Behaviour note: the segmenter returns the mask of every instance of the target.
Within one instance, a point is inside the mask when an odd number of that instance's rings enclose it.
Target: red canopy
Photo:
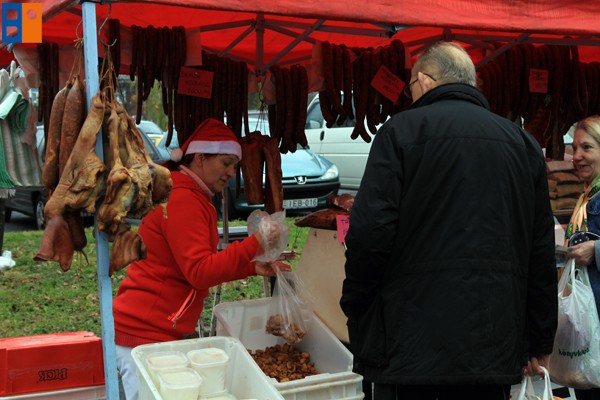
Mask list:
[[[199,32],[201,44],[205,49],[245,60],[260,70],[275,62],[295,62],[309,58],[315,40],[365,47],[387,44],[392,36],[408,44],[414,55],[425,44],[442,39],[460,40],[472,48],[486,49],[487,43],[493,41],[509,43],[517,41],[541,43],[581,44],[581,61],[600,60],[599,41],[593,36],[600,34],[600,2],[572,0],[445,0],[372,0],[352,5],[346,0],[253,0],[197,0],[123,1],[115,0],[112,5],[97,5],[98,28],[106,17],[118,19],[124,28],[134,25],[174,26],[182,25],[190,32]],[[79,1],[69,0],[43,0],[43,40],[66,44],[73,43],[81,17]],[[4,51],[2,63],[6,65],[7,55]],[[257,40],[263,32],[263,40]],[[41,0],[26,0],[33,3]]]

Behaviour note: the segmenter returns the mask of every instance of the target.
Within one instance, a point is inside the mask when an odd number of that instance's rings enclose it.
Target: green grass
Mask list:
[[[0,338],[75,331],[90,331],[101,337],[101,319],[99,309],[99,302],[95,245],[92,228],[88,228],[86,232],[88,239],[88,244],[84,250],[88,259],[76,255],[70,271],[63,272],[56,262],[34,262],[33,258],[40,246],[43,231],[12,232],[4,234],[4,250],[12,251],[12,257],[16,263],[15,267],[0,272]],[[250,277],[242,280],[222,284],[221,302],[259,298],[263,296],[263,277]],[[296,218],[287,218],[286,222],[290,228],[290,241],[287,250],[298,253],[296,260],[290,262],[294,267],[304,246],[309,228],[297,228],[293,223]],[[205,327],[210,326],[215,287],[206,300],[202,319]],[[112,278],[113,295],[126,274],[126,269],[114,274]],[[245,225],[245,221],[231,221],[231,226]]]

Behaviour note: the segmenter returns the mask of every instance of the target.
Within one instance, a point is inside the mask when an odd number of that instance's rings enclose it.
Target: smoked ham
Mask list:
[[[125,162],[125,166],[128,170],[133,182],[137,189],[135,199],[127,215],[133,218],[141,218],[151,211],[153,207],[152,196],[153,184],[151,171],[144,155],[145,149],[139,147],[137,142],[134,136],[139,134],[139,131],[130,129],[128,123],[125,111],[121,106],[119,115],[120,123],[119,147],[126,149],[128,156]]]
[[[62,123],[66,101],[72,83],[68,82],[66,86],[61,89],[56,95],[52,104],[48,131],[47,132],[44,166],[42,172],[42,182],[45,188],[51,191],[54,190],[58,183],[60,177],[59,172],[59,159],[60,143],[62,127]]]
[[[62,175],[64,169],[75,144],[84,121],[86,112],[85,101],[85,87],[77,75],[72,79],[72,85],[69,89],[62,119],[61,128],[59,163],[59,175]]]
[[[133,118],[127,114],[125,114],[128,123],[129,131],[134,132],[133,136],[133,140],[137,143],[137,147],[145,158],[151,172],[152,180],[152,201],[153,205],[165,205],[170,195],[173,184],[170,171],[164,166],[154,163],[149,155],[145,150],[142,139]]]
[[[99,93],[93,99],[91,108],[86,118],[72,152],[67,162],[63,173],[56,188],[49,199],[44,209],[47,225],[43,235],[40,248],[34,259],[38,261],[57,261],[65,272],[69,270],[75,249],[68,224],[64,217],[65,212],[77,210],[82,208],[91,213],[95,212],[95,204],[104,187],[103,182],[105,167],[95,152],[96,139],[102,125],[104,114],[104,105]]]
[[[120,224],[124,222],[126,216],[135,200],[137,193],[137,188],[129,171],[123,164],[119,153],[120,119],[115,109],[112,107],[108,121],[108,126],[110,149],[112,156],[112,163],[106,185],[106,192],[103,203],[99,208],[98,215],[98,229],[112,235],[116,234]]]
[[[242,150],[241,171],[243,176],[245,197],[248,204],[264,204],[264,195],[262,187],[263,176],[264,158],[262,150],[262,136],[259,131],[255,131],[242,138],[240,142]]]
[[[264,140],[261,144],[262,148],[261,148],[265,161],[265,211],[270,214],[283,210],[283,189],[282,180],[281,157],[277,144],[277,139],[266,136],[264,136]]]

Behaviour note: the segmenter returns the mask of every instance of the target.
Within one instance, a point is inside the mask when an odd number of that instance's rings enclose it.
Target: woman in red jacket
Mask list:
[[[237,165],[241,159],[241,147],[232,131],[221,122],[214,119],[206,119],[179,149],[174,150],[171,156],[173,186],[166,208],[157,207],[142,219],[138,232],[147,247],[147,259],[131,263],[113,302],[117,362],[127,400],[138,400],[138,391],[135,365],[130,354],[132,349],[138,345],[183,339],[187,335],[193,334],[203,308],[204,300],[210,288],[221,283],[241,279],[253,275],[274,276],[271,264],[251,261],[268,246],[273,246],[279,238],[279,231],[271,229],[268,237],[260,231],[244,240],[230,244],[224,251],[216,252],[219,239],[216,210],[211,200],[215,193],[220,193],[235,174]]]

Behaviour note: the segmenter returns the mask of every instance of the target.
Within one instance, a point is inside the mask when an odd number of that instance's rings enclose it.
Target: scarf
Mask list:
[[[600,175],[597,175],[588,187],[587,185],[584,192],[579,198],[576,204],[572,215],[567,227],[565,234],[565,245],[568,245],[569,238],[576,232],[588,232],[587,221],[587,212],[586,207],[589,200],[595,196],[600,190]]]

